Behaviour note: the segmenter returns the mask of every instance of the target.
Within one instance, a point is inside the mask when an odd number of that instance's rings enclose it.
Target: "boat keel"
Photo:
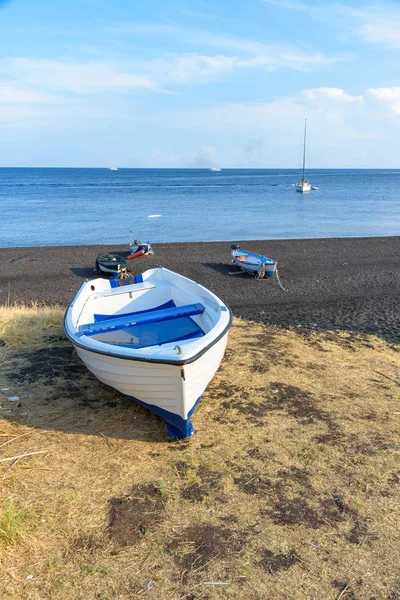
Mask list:
[[[164,420],[169,437],[173,440],[183,439],[192,437],[195,431],[192,423],[191,418],[202,396],[198,398],[188,414],[187,419],[184,419],[180,416],[164,409],[144,402],[129,395],[129,398],[138,404],[149,410]]]

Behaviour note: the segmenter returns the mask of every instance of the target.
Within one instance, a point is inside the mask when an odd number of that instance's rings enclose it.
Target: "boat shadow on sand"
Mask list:
[[[97,277],[96,270],[94,267],[79,268],[73,267],[70,269],[73,274],[82,279],[91,279]]]
[[[249,274],[242,271],[235,265],[232,263],[202,263],[202,265],[220,274],[231,277],[233,275],[240,276],[243,278],[254,278],[254,275]]]
[[[10,352],[2,366],[2,380],[9,389],[1,394],[1,418],[7,421],[43,430],[102,437],[108,439],[123,439],[157,443],[169,441],[163,420],[112,388],[105,385],[95,378],[86,368],[63,335],[46,335],[41,346],[27,347]],[[9,402],[8,397],[14,398]]]

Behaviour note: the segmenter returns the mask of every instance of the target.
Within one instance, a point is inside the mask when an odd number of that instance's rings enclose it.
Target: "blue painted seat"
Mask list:
[[[88,324],[80,326],[78,336],[84,335],[89,336],[106,333],[132,327],[138,325],[149,325],[173,319],[179,319],[183,317],[189,317],[204,313],[205,307],[200,303],[187,305],[159,310],[133,315],[124,315],[95,323]]]
[[[101,321],[107,320],[114,319],[118,316],[127,316],[125,317],[152,312],[164,309],[176,307],[174,300],[170,300],[165,303],[161,305],[151,308],[145,309],[140,311],[136,311],[125,313],[118,315],[112,314],[112,315],[96,313],[94,315],[94,323]]]

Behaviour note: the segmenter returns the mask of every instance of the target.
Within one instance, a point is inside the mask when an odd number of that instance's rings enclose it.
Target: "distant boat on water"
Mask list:
[[[222,169],[218,167],[214,167],[210,169],[210,171],[215,172],[220,172],[221,170]]]
[[[112,171],[116,171],[119,169],[116,167],[109,167],[108,170]]]
[[[307,179],[305,179],[305,169],[306,147],[306,133],[307,119],[305,119],[304,135],[303,152],[303,157],[302,176],[301,180],[295,184],[296,190],[297,192],[304,193],[308,192],[312,189],[317,189],[314,187],[312,187]]]

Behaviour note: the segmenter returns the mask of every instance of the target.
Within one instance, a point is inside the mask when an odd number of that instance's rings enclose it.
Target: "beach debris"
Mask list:
[[[151,219],[158,218],[162,216],[161,214],[154,214],[152,215],[148,215],[148,218]]]
[[[27,576],[26,578],[27,580],[31,580],[35,577],[31,574]]]
[[[40,451],[30,452],[15,456],[6,458],[0,459],[0,463],[1,463],[22,458],[25,457],[40,454],[47,453],[47,450],[42,450]]]
[[[152,582],[151,580],[147,582],[146,587],[147,590],[150,590],[152,586]]]
[[[10,443],[16,440],[17,439],[24,437],[33,433],[33,430],[26,433],[22,434],[16,436],[11,439],[7,440],[7,441],[0,444],[0,448],[1,447]]]
[[[342,501],[339,495],[334,495],[333,498],[335,504],[340,512],[341,512],[344,510],[344,506]]]
[[[319,549],[321,545],[315,544],[306,540],[302,540],[303,542],[304,543],[310,545],[311,547]]]
[[[203,585],[230,585],[230,582],[223,582],[217,581],[219,582],[203,582]]]
[[[16,258],[10,260],[10,264],[23,259],[24,258],[25,258],[29,255],[23,255],[21,256],[20,256]]]
[[[380,372],[381,371],[373,370],[376,373],[390,380],[400,386],[400,380],[398,381],[395,379],[385,374]]]
[[[6,387],[5,388],[1,388],[0,391],[2,392],[9,391],[10,388]]]
[[[9,396],[11,397],[7,397],[7,400],[11,402],[15,402],[20,400],[20,397],[18,396]]]

